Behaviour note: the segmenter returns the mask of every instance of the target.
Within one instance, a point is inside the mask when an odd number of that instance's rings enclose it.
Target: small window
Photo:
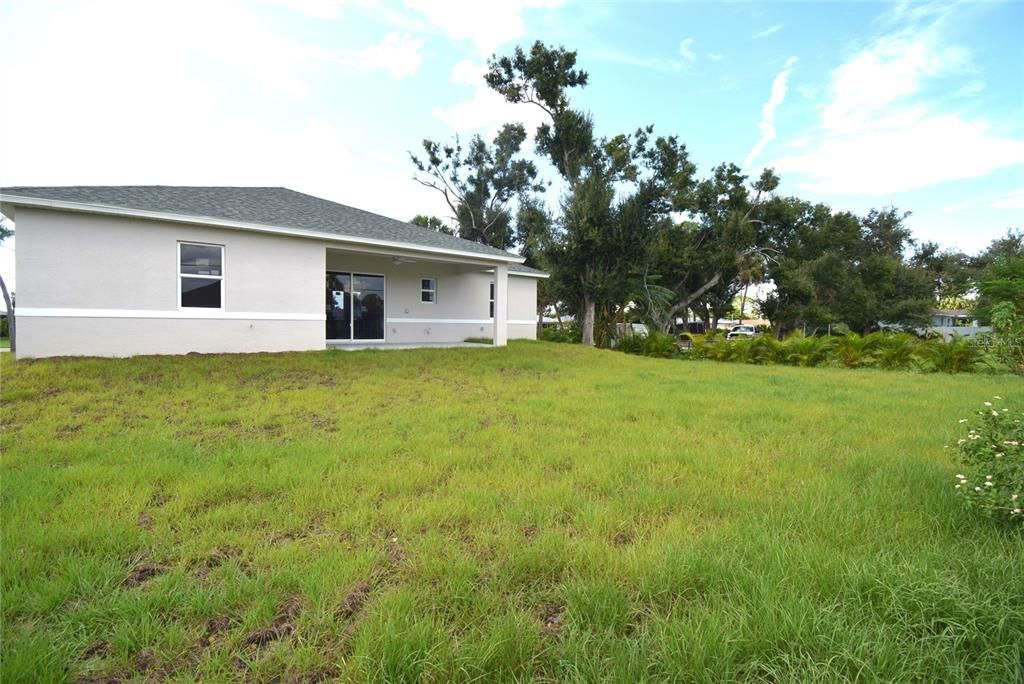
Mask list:
[[[495,284],[490,282],[489,297],[489,317],[493,318],[495,314]]]
[[[436,287],[437,283],[435,278],[421,279],[421,302],[426,303],[434,303],[436,300]]]
[[[223,304],[223,246],[189,243],[178,243],[179,257],[179,303],[181,308],[200,308],[221,309]]]

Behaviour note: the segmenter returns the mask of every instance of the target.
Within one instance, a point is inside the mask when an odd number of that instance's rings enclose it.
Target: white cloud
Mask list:
[[[814,139],[801,153],[778,158],[771,163],[782,175],[795,174],[802,189],[825,193],[883,195],[936,185],[945,181],[984,176],[1000,168],[1024,164],[1024,140],[1009,138],[995,133],[989,120],[969,117],[955,111],[942,111],[938,104],[925,98],[926,87],[933,79],[954,77],[966,72],[970,55],[962,48],[947,45],[933,29],[896,33],[877,39],[832,72],[830,100],[823,109],[820,126],[804,133]]]
[[[783,103],[787,90],[787,83],[793,67],[797,61],[796,57],[792,55],[786,62],[782,71],[777,75],[773,81],[769,98],[762,107],[762,116],[759,126],[761,136],[750,151],[743,164],[748,169],[756,158],[768,143],[775,139],[776,131],[774,122],[776,109]]]
[[[752,38],[758,39],[767,37],[781,30],[786,25],[779,23],[781,24],[776,24],[754,34]]]
[[[958,98],[971,98],[983,92],[986,87],[984,81],[978,80],[972,80],[958,89],[953,93],[953,97]]]
[[[346,0],[275,0],[275,3],[299,13],[314,18],[332,20],[341,16],[342,8],[347,4]]]
[[[478,0],[405,0],[406,5],[420,13],[432,24],[440,29],[450,38],[456,40],[469,40],[474,43],[481,57],[488,57],[500,46],[523,36],[526,32],[523,17],[525,11],[531,9],[549,9],[561,6],[565,0],[503,0],[499,2],[482,2]]]
[[[605,45],[599,45],[588,49],[586,54],[588,59],[600,60],[642,68],[663,73],[675,73],[684,69],[686,65],[684,61],[659,57],[650,57],[622,50]]]
[[[341,61],[346,62],[358,69],[369,71],[381,70],[390,72],[393,77],[398,79],[415,74],[422,62],[419,52],[424,42],[422,39],[414,39],[405,34],[389,33],[381,43],[362,50],[355,51],[349,55],[342,57]]]
[[[709,52],[706,56],[710,60],[716,62],[721,61],[724,56],[718,53]]]
[[[991,204],[989,207],[999,209],[1024,209],[1024,187],[1011,191]]]
[[[856,55],[833,72],[832,84],[833,100],[825,109],[823,118],[826,126],[836,129],[858,124],[871,119],[891,103],[919,92],[925,79],[963,66],[968,58],[962,47],[934,47],[929,37],[915,38],[895,36],[882,38]]]
[[[972,208],[975,204],[969,201],[965,201],[946,206],[940,209],[941,214],[947,214],[961,211]]]
[[[694,38],[689,37],[681,41],[678,50],[679,55],[685,60],[689,62],[695,61],[696,56],[692,49]]]

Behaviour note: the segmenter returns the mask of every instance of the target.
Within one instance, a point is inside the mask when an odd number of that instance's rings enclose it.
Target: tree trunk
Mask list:
[[[745,283],[741,300],[741,304],[739,313],[740,317],[739,324],[744,324],[744,312],[748,289],[749,287],[749,283]]]
[[[2,276],[0,276],[0,289],[7,309],[10,350],[12,354],[16,353],[16,330],[14,306]]]
[[[595,304],[589,296],[584,296],[583,309],[583,315],[581,324],[582,338],[582,344],[588,346],[594,346]]]

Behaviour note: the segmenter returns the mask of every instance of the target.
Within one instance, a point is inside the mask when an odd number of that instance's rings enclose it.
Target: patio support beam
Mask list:
[[[494,322],[493,341],[494,346],[506,346],[508,338],[508,265],[503,263],[496,266],[494,274],[495,280]]]

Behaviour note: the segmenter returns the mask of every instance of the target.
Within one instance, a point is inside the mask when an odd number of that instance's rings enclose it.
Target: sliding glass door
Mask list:
[[[340,272],[327,272],[326,277],[326,339],[334,340],[384,341],[385,305],[385,276],[378,275]]]

